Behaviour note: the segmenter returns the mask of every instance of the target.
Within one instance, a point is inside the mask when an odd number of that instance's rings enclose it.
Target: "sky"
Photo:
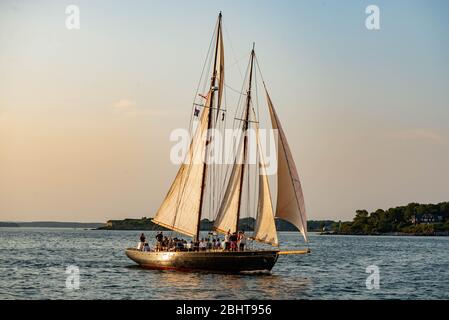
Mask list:
[[[227,61],[232,87],[240,87],[239,78],[254,40],[261,68],[289,141],[302,183],[309,219],[351,220],[357,209],[375,210],[414,202],[433,203],[449,200],[449,3],[445,1],[356,1],[259,1],[161,1],[18,1],[2,0],[0,4],[0,221],[35,221],[40,220],[102,222],[111,219],[150,217],[154,215],[165,195],[178,168],[170,160],[170,132],[176,128],[188,128],[192,102],[219,10],[223,12]],[[365,8],[372,3],[380,8],[380,30],[367,30]],[[80,10],[80,30],[66,29],[67,5],[77,5]]]

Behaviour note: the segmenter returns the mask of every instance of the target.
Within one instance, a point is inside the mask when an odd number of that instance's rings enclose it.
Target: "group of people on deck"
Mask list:
[[[187,241],[183,239],[175,238],[164,236],[162,232],[158,232],[156,236],[156,244],[154,250],[151,250],[144,234],[141,234],[139,243],[137,249],[143,251],[244,251],[245,249],[247,239],[244,231],[242,231],[231,233],[230,229],[225,235],[223,240],[218,236],[199,239],[195,241]]]

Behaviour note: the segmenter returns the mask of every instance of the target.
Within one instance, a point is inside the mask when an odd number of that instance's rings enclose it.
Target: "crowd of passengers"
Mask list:
[[[143,251],[217,251],[221,250],[228,251],[244,251],[247,239],[244,231],[232,233],[229,230],[222,240],[217,236],[203,238],[196,241],[187,241],[183,239],[175,238],[164,236],[162,232],[159,232],[156,236],[156,244],[152,250],[149,245],[144,234],[141,234],[139,243],[137,249]]]

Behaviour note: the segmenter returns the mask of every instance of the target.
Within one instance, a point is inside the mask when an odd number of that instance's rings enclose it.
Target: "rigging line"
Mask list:
[[[259,110],[260,110],[259,104],[258,93],[258,80],[257,76],[258,74],[259,73],[255,72],[255,83],[256,101],[256,110],[258,112],[254,114],[255,117],[257,113],[257,119],[256,121],[260,121],[260,114]]]
[[[216,30],[218,27],[218,20],[212,34],[208,50],[206,56],[204,60],[204,64],[203,65],[202,70],[198,83],[194,98],[193,97],[193,102],[194,104],[198,96],[200,86],[203,79],[203,77],[206,65],[207,65],[208,57],[210,56],[212,45],[213,45],[215,36]],[[193,117],[193,113],[191,116],[190,124],[192,123]],[[191,130],[192,129],[188,130],[191,131]]]
[[[235,61],[231,64],[224,69],[227,70],[228,70],[232,68],[236,65],[240,65],[241,60],[245,59],[247,56],[246,52],[245,54],[240,57],[239,59],[235,59]]]
[[[239,94],[240,95],[246,95],[246,93],[240,91],[229,86],[225,84],[223,85],[235,92]]]
[[[234,48],[232,44],[231,38],[225,24],[223,22],[222,24],[223,28],[225,31],[227,38],[228,38],[232,53],[233,53],[233,57],[235,61],[239,62],[240,61],[236,59],[236,56]],[[243,76],[241,68],[239,63],[237,63],[238,69],[241,77],[243,80]]]
[[[264,85],[265,85],[265,80],[264,82],[263,74],[260,67],[257,56],[256,54],[255,57],[257,68],[259,70],[260,76]]]
[[[258,88],[258,84],[259,86],[258,79],[258,74],[257,70],[256,70],[254,78],[255,82],[256,103],[257,117],[253,107],[254,118],[256,118],[255,121],[259,121],[255,123],[258,129],[261,126],[258,124],[260,121],[259,107]],[[256,186],[258,178],[257,171],[258,163],[259,159],[259,155],[256,148],[256,175],[255,173],[254,182]],[[255,208],[257,204],[256,197],[257,197],[256,192],[256,188],[254,188],[254,206]],[[257,134],[256,141],[256,147],[257,149],[257,145],[260,141],[260,140]]]
[[[249,77],[249,69],[251,64],[251,60],[250,58],[247,65],[247,69],[245,77],[241,88],[240,93],[244,92]],[[242,100],[242,95],[240,95],[239,98],[236,111],[235,113],[235,117],[236,117],[240,107],[241,104],[242,106],[242,113],[246,112],[244,107],[246,107],[242,104],[243,98]]]
[[[250,217],[250,203],[251,205],[250,196],[251,196],[250,189],[250,166],[249,162],[250,156],[249,154],[247,157],[247,165],[246,163],[247,168],[246,172],[247,182],[247,190],[246,216]],[[251,141],[250,140],[250,134],[249,136],[248,131],[250,128],[250,123],[247,124],[248,143],[250,146]],[[250,117],[250,115],[248,115],[248,120]]]
[[[236,124],[237,120],[235,120],[239,111],[241,105],[242,109],[241,112],[244,113],[245,109],[242,102],[243,101],[242,96],[243,95],[239,95],[239,100],[238,98],[237,106],[235,111],[233,123],[232,128],[236,128]],[[243,91],[245,87],[248,80],[250,64],[251,60],[249,59],[247,66],[247,69],[244,81],[243,80],[241,92],[242,91]],[[226,182],[229,178],[231,171],[231,167],[233,166],[228,166],[226,170],[225,179]],[[243,124],[238,123],[239,128],[241,125],[241,129],[243,129]],[[243,138],[243,135],[239,135],[242,136]],[[232,157],[232,155],[229,156]]]
[[[227,164],[225,172],[221,197],[223,197],[226,189],[226,183],[229,179],[231,170],[231,166],[228,166]],[[232,153],[227,156],[228,155],[225,155],[226,159],[225,162],[227,163],[231,160],[234,155]],[[239,98],[236,109],[235,114],[236,115],[239,109],[239,105],[241,104],[241,96],[239,96]],[[234,119],[233,121],[232,128],[235,129],[236,129],[236,120]],[[233,152],[234,150],[234,142],[233,144]],[[244,83],[243,86],[245,85]]]
[[[223,184],[223,176],[224,168],[223,166],[225,165],[224,161],[224,151],[226,140],[225,132],[226,130],[226,117],[220,122],[221,130],[221,139],[219,158],[220,162],[218,166],[218,170],[217,185],[216,183],[217,189],[217,197],[218,195],[216,206],[213,213],[214,217],[217,211],[221,201],[221,197],[220,196],[222,192]],[[227,104],[226,97],[226,88],[224,88],[225,100]]]
[[[215,173],[215,167],[212,162],[211,159],[211,151],[213,142],[215,145],[215,138],[216,118],[213,112],[217,112],[219,110],[212,110],[211,117],[212,115],[211,124],[211,131],[209,134],[209,144],[208,142],[209,148],[207,149],[208,153],[207,156],[208,162],[206,162],[206,166],[208,166],[208,170],[209,177],[208,175],[209,189],[208,196],[209,200],[207,213],[207,217],[209,218],[210,212],[213,206],[214,186],[213,182]],[[207,192],[207,186],[205,186],[206,190]],[[217,95],[217,100],[218,98],[218,93]]]
[[[259,155],[257,151],[257,146],[259,138],[257,137],[257,133],[256,134],[256,148],[255,171],[254,184],[258,186],[259,182],[259,178],[260,170],[259,165],[260,159]],[[259,199],[259,188],[254,188],[254,206],[257,216],[257,210]],[[255,126],[257,126],[260,124],[256,123]],[[256,130],[257,131],[257,127]]]
[[[216,181],[215,185],[216,191],[216,195],[214,207],[212,212],[213,218],[214,218],[221,200],[220,196],[222,191],[223,167],[223,159],[225,139],[224,133],[226,128],[225,123],[226,118],[225,113],[225,109],[223,109],[222,114],[225,118],[220,118],[218,127],[220,134],[220,138],[218,146],[218,162],[216,165]],[[227,92],[225,87],[223,87],[223,92],[225,104],[227,105],[227,100],[226,96]]]
[[[223,157],[224,153],[224,148],[226,143],[225,138],[225,136],[222,132],[222,144],[220,150],[220,162],[221,164],[219,168],[219,171],[217,187],[217,194],[218,194],[220,198],[218,200],[217,206],[213,212],[214,216],[214,221],[215,219],[216,213],[219,209],[218,210],[219,205],[221,202],[221,195],[223,191],[223,184],[222,186],[223,180],[223,165],[225,165],[225,161]],[[224,100],[226,107],[227,105],[227,94],[226,83],[224,83]],[[220,121],[223,129],[223,133],[226,129],[226,126],[227,118],[225,115],[224,121]]]
[[[231,169],[234,166],[227,166],[225,173],[225,178],[223,182],[222,194],[220,196],[222,199],[224,195],[223,192],[225,192],[226,188],[224,187],[225,185],[229,180]],[[235,119],[239,110],[239,106],[241,105],[242,101],[242,95],[239,95],[237,106],[234,117],[233,124],[233,128],[236,128],[236,121]],[[242,92],[244,88],[245,87],[249,71],[250,63],[251,60],[248,61],[246,76],[242,84]],[[242,108],[242,112],[245,112],[244,108]],[[239,138],[243,137],[243,135],[240,135]],[[230,157],[234,156],[231,153]],[[240,124],[239,122],[239,126],[240,128]],[[242,127],[243,129],[243,124]]]

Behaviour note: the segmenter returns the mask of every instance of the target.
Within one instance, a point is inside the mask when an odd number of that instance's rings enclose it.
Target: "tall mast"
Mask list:
[[[214,57],[213,74],[211,79],[210,92],[210,106],[205,106],[210,108],[208,116],[208,123],[206,144],[206,148],[204,156],[203,169],[202,181],[200,201],[198,219],[197,223],[196,236],[196,240],[199,240],[200,226],[203,206],[205,189],[207,168],[206,162],[207,162],[208,149],[209,133],[212,126],[212,119],[211,114],[213,110],[214,96],[215,92],[215,88],[217,73],[217,60],[219,49],[219,42],[221,35],[221,28],[222,14],[220,10],[218,20],[218,24],[216,40],[215,53]]]
[[[252,78],[254,59],[255,55],[254,46],[253,42],[253,48],[251,52],[251,60],[249,77],[249,81],[247,93],[246,106],[245,118],[243,124],[244,143],[243,146],[243,160],[240,181],[240,190],[238,202],[238,207],[236,225],[236,233],[238,230],[240,216],[242,192],[242,188],[244,175],[244,170],[247,157],[247,147],[248,141],[247,132],[249,121],[249,115],[251,100],[251,96]]]

